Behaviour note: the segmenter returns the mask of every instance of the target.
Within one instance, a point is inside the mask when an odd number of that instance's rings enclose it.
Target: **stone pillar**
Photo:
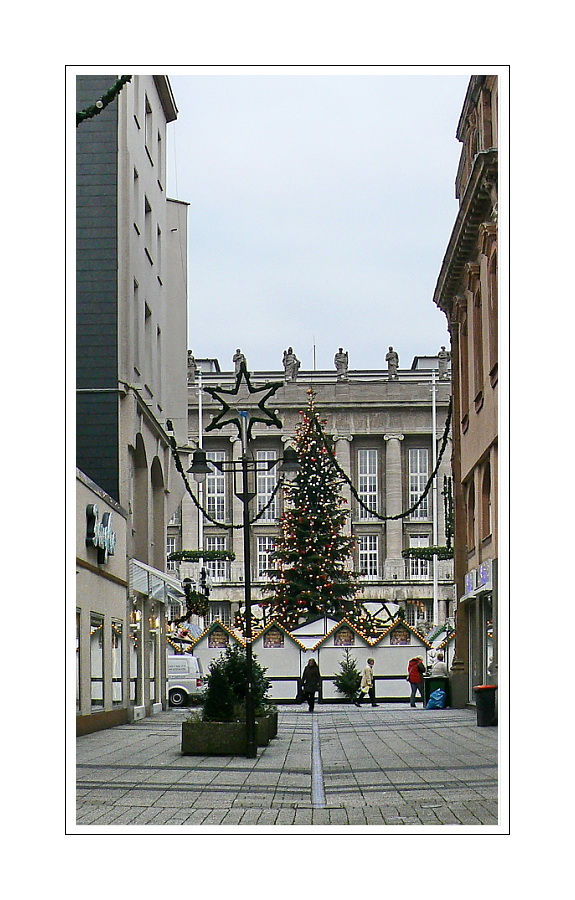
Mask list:
[[[236,556],[235,561],[231,563],[235,574],[239,572],[243,573],[244,565],[243,530],[238,528],[229,530],[228,545],[228,549],[232,550]],[[231,519],[232,524],[236,525],[242,522],[243,518],[243,502],[235,495],[235,487],[236,483],[241,484],[241,474],[236,475],[233,471],[226,475],[226,479],[230,479],[226,486],[229,498],[231,493],[232,514]],[[236,463],[240,461],[242,456],[242,445],[239,436],[231,436],[230,441],[232,445],[232,460]]]
[[[387,442],[386,457],[386,516],[396,515],[401,512],[403,507],[401,442],[404,438],[404,434],[385,434],[383,439]],[[384,564],[384,578],[388,579],[403,580],[405,565],[402,557],[403,541],[403,524],[402,519],[388,520],[386,522],[386,558]]]
[[[351,480],[351,443],[353,439],[353,435],[349,434],[338,434],[336,431],[333,436],[336,453],[336,459],[339,466]],[[344,483],[341,488],[341,495],[347,502],[346,506],[349,512],[344,530],[344,534],[351,535],[352,527],[352,499],[351,490],[348,484]]]

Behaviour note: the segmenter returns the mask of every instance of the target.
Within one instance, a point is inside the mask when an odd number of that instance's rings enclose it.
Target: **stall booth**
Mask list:
[[[245,649],[245,643],[239,635],[220,621],[215,621],[207,627],[197,639],[192,642],[191,648],[193,653],[200,660],[204,674],[209,675],[209,669],[212,662],[224,654],[228,646],[239,646]]]

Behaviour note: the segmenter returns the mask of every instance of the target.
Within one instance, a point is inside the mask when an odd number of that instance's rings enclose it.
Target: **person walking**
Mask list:
[[[313,712],[315,704],[315,692],[320,690],[321,680],[320,671],[316,660],[312,658],[309,660],[304,669],[301,680],[302,691],[308,703],[308,711]]]
[[[408,664],[408,672],[407,679],[410,683],[411,687],[410,706],[415,708],[416,704],[416,694],[418,689],[421,696],[422,701],[424,700],[423,689],[423,677],[425,670],[422,659],[422,657],[415,657],[410,660]]]
[[[372,707],[375,707],[379,705],[375,702],[375,685],[373,673],[374,658],[368,658],[366,667],[364,668],[360,685],[360,691],[358,699],[354,704],[359,707],[366,694],[369,694]]]

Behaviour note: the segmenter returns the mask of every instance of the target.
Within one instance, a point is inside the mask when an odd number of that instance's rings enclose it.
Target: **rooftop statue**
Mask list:
[[[294,382],[296,381],[298,372],[301,364],[294,352],[292,347],[290,347],[286,350],[284,350],[283,356],[284,376],[286,381]]]
[[[347,379],[348,373],[348,351],[344,352],[341,346],[334,357],[334,364],[336,369],[337,377],[340,379]]]
[[[397,378],[397,372],[399,365],[399,358],[397,353],[392,346],[389,346],[389,350],[385,358],[388,365],[388,374],[389,378]]]

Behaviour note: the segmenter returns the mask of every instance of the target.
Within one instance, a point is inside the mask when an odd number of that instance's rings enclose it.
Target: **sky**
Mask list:
[[[197,358],[216,357],[223,371],[230,371],[236,347],[246,355],[250,371],[282,370],[282,352],[291,345],[304,369],[334,370],[333,356],[340,346],[349,353],[349,369],[386,369],[385,354],[391,344],[399,354],[401,368],[410,368],[414,356],[434,354],[449,341],[445,317],[431,301],[457,211],[454,186],[461,145],[454,137],[469,79],[467,72],[422,74],[404,66],[400,74],[347,74],[354,67],[344,67],[335,74],[296,74],[290,74],[175,74],[169,76],[179,114],[168,130],[168,195],[189,202],[189,346]]]

